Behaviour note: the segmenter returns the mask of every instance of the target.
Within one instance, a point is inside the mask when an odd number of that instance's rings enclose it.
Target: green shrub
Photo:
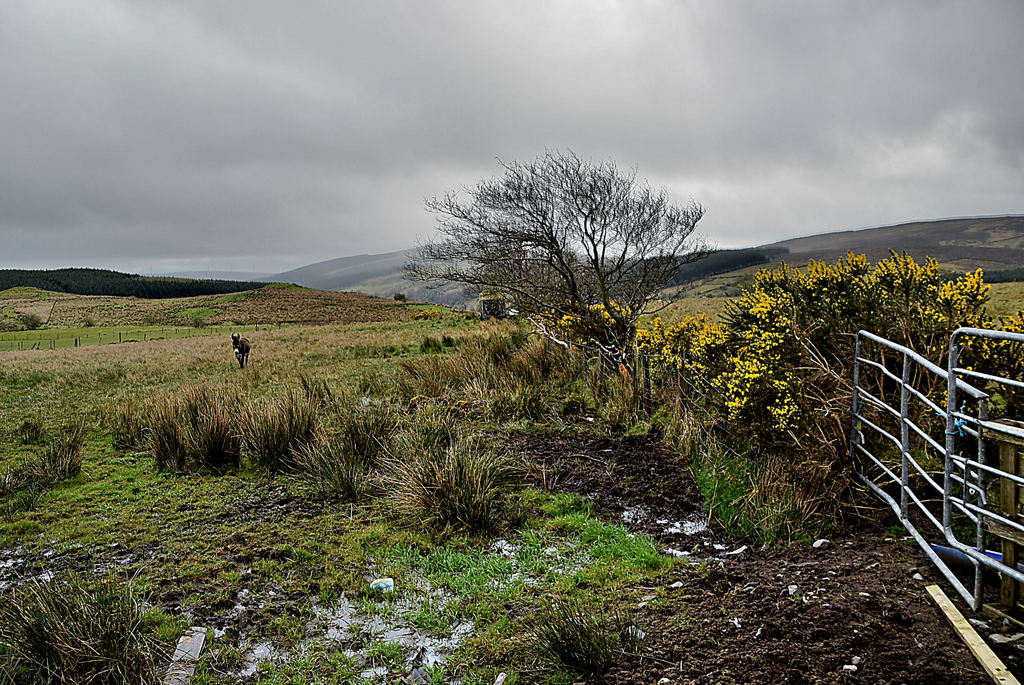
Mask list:
[[[33,313],[26,313],[21,315],[21,320],[26,330],[36,330],[43,326],[45,322],[43,318]]]
[[[131,588],[109,579],[87,583],[74,575],[60,581],[30,582],[0,597],[0,682],[62,684],[138,684],[155,683],[158,677],[157,668],[167,657],[166,651],[157,634],[154,614],[146,612]]]
[[[318,416],[319,404],[310,398],[290,391],[283,399],[271,401],[260,406],[250,407],[242,426],[242,442],[244,451],[252,463],[267,473],[292,471],[294,467],[293,453],[296,449],[311,442],[317,437],[320,425]]]
[[[508,490],[516,481],[514,469],[508,460],[471,439],[462,439],[444,449],[431,450],[425,453],[403,455],[404,459],[393,459],[389,465],[388,485],[393,499],[399,507],[412,514],[418,515],[425,525],[444,530],[477,531],[490,528],[496,523],[499,505]]]
[[[624,655],[638,651],[642,633],[634,626],[628,616],[587,606],[576,600],[556,603],[540,616],[535,625],[535,637],[538,651],[553,665],[567,668],[578,675],[586,677],[599,676],[621,660]]]

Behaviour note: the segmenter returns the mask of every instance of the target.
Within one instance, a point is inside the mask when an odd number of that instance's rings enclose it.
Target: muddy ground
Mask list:
[[[608,683],[948,683],[991,683],[923,589],[935,581],[953,596],[915,545],[893,531],[894,519],[880,510],[876,520],[859,523],[817,549],[805,543],[778,549],[761,548],[746,541],[727,539],[701,508],[701,497],[687,468],[654,438],[537,433],[505,437],[510,452],[530,464],[531,484],[558,492],[573,492],[593,501],[599,517],[650,536],[666,554],[689,559],[693,563],[677,565],[633,593],[650,599],[631,606],[636,626],[644,633],[640,655],[626,657],[603,678]],[[151,589],[156,603],[172,614],[185,612],[243,652],[230,663],[215,662],[234,682],[255,680],[256,664],[277,649],[269,642],[251,643],[244,635],[260,635],[272,622],[297,613],[300,606],[316,601],[316,588],[289,591],[275,585],[254,585],[245,568],[280,551],[270,541],[246,530],[218,533],[217,546],[241,575],[233,591],[202,606],[185,606],[172,574]],[[159,544],[112,546],[78,548],[54,555],[15,552],[0,560],[0,588],[16,579],[43,577],[62,570],[97,572],[116,567],[128,572],[143,565],[173,566],[172,553]],[[294,497],[274,484],[221,512],[212,507],[178,512],[187,523],[199,529],[225,524],[295,522],[317,516],[329,503]],[[346,633],[357,620],[350,609],[316,607],[309,633]],[[1022,674],[1022,650],[1012,644],[994,647],[1011,671]],[[983,637],[1016,631],[968,610],[954,597],[965,616],[985,623]],[[388,639],[418,647],[422,638],[404,626],[385,626]],[[368,661],[364,676],[391,677]],[[542,672],[521,672],[521,682],[533,682]],[[439,649],[442,654],[457,647],[454,636]]]
[[[605,677],[612,683],[748,683],[986,683],[991,681],[926,593],[925,586],[940,580],[916,545],[891,531],[894,520],[883,513],[816,548],[802,543],[779,549],[766,549],[722,538],[713,524],[703,531],[699,494],[687,469],[653,439],[641,436],[614,438],[537,434],[512,437],[509,448],[538,465],[531,476],[535,484],[592,498],[600,515],[650,535],[670,553],[683,554],[696,563],[677,567],[658,581],[670,591],[665,599],[635,606],[635,623],[645,634],[640,656],[627,657]],[[994,647],[1011,671],[1021,675],[1023,652],[1012,644]],[[982,635],[1015,632],[956,603],[967,617],[987,623]]]

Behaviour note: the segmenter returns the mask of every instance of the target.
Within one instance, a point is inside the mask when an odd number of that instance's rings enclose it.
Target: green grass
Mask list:
[[[134,576],[158,608],[173,589],[182,610],[222,616],[232,611],[243,590],[252,598],[248,641],[270,640],[277,652],[293,656],[287,663],[266,663],[260,668],[262,683],[351,682],[367,665],[368,654],[389,669],[389,681],[405,675],[394,645],[360,634],[355,659],[313,627],[314,609],[348,598],[364,617],[378,616],[441,640],[462,622],[472,623],[472,634],[432,678],[476,683],[493,682],[498,664],[515,679],[533,658],[523,638],[531,628],[520,618],[543,608],[543,594],[585,591],[613,602],[626,601],[674,563],[646,539],[596,519],[589,503],[577,497],[524,490],[512,492],[490,533],[450,532],[443,537],[394,505],[385,493],[369,494],[353,502],[322,493],[323,488],[287,475],[266,476],[246,461],[221,476],[204,469],[182,474],[160,472],[138,437],[135,414],[122,419],[129,427],[118,428],[111,406],[145,415],[153,401],[180,398],[187,386],[201,384],[252,406],[279,400],[289,392],[316,394],[326,404],[320,415],[326,431],[365,456],[369,470],[379,469],[381,443],[371,437],[405,427],[413,414],[404,402],[394,405],[395,416],[377,409],[381,396],[362,387],[360,379],[369,372],[394,373],[395,361],[426,359],[420,345],[427,334],[454,343],[444,357],[475,349],[466,339],[505,329],[458,316],[426,321],[395,321],[252,331],[253,353],[249,368],[239,370],[224,339],[204,336],[38,353],[0,352],[0,466],[40,455],[47,443],[23,439],[20,426],[31,417],[47,436],[59,430],[66,417],[81,417],[89,425],[80,474],[53,484],[16,517],[0,518],[0,549],[20,548],[35,559],[66,558],[87,567],[119,558],[117,573]],[[194,682],[217,683],[245,663],[245,645],[230,634],[214,639]],[[445,440],[447,410],[439,407],[426,424],[420,445]],[[395,596],[383,598],[368,591],[367,577],[394,576]],[[485,415],[457,411],[457,421],[475,430],[487,426]],[[356,410],[350,415],[329,405],[346,402]],[[515,360],[508,350],[492,345],[494,355]],[[493,543],[504,538],[515,552],[505,553]]]
[[[198,306],[184,309],[180,313],[182,318],[187,319],[193,319],[213,316],[218,313],[217,310],[207,306]]]
[[[826,532],[832,523],[821,513],[807,513],[799,493],[799,487],[792,479],[782,478],[770,472],[772,464],[768,456],[756,461],[748,454],[720,449],[709,449],[693,461],[692,470],[697,485],[711,513],[721,524],[729,537],[750,539],[760,544],[788,543],[794,540],[810,541]]]
[[[223,325],[203,327],[154,325],[125,327],[105,326],[50,329],[40,329],[29,331],[0,332],[0,351],[15,351],[37,349],[44,350],[121,343],[206,336],[223,336],[237,331],[255,330],[257,326],[243,326]],[[183,318],[212,315],[213,309],[209,313],[188,315]]]

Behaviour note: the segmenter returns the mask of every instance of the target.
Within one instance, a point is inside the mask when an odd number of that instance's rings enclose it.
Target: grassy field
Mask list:
[[[0,333],[0,351],[43,350],[119,343],[142,342],[190,337],[219,336],[226,340],[231,333],[237,332],[243,335],[259,332],[259,324],[246,325],[229,325],[198,327],[164,326],[123,327],[111,326],[93,326],[89,327],[42,329]],[[263,328],[280,328],[281,324],[264,324]]]
[[[511,322],[480,322],[472,315],[443,308],[314,291],[275,289],[152,306],[168,322],[133,328],[133,304],[113,298],[53,298],[66,310],[93,317],[96,326],[7,333],[25,340],[33,335],[108,336],[133,330],[162,335],[134,343],[0,351],[0,495],[0,571],[0,598],[22,585],[73,574],[111,577],[141,597],[156,635],[167,645],[187,624],[207,627],[210,642],[195,683],[393,682],[422,666],[421,682],[491,683],[503,671],[509,682],[574,683],[583,675],[544,653],[552,638],[542,627],[569,613],[609,618],[615,654],[625,654],[632,611],[680,613],[679,597],[668,611],[671,579],[700,587],[709,569],[677,557],[658,536],[622,525],[632,504],[610,518],[597,507],[624,487],[647,492],[664,484],[645,469],[665,467],[671,491],[653,499],[696,509],[700,498],[666,449],[636,476],[611,476],[613,470],[659,448],[651,437],[612,460],[604,455],[632,443],[621,432],[647,432],[653,425],[614,381],[597,401],[599,379],[559,365],[550,348],[523,336]],[[481,526],[437,525],[443,513],[422,506],[423,499],[448,502],[451,479],[409,490],[418,463],[439,435],[458,430],[445,459],[460,458],[497,453],[503,466],[493,517]],[[257,432],[279,408],[306,406],[315,412],[312,442],[363,439],[364,448],[385,455],[358,473],[275,467],[258,458]],[[183,399],[199,393],[213,402],[192,416],[219,417],[243,435],[240,460],[226,466],[158,468],[153,437],[169,407],[186,423]],[[609,491],[585,497],[562,490],[560,480],[592,476],[556,474],[529,450],[506,453],[503,445],[517,434],[533,446],[576,458],[589,470],[606,468]],[[244,329],[253,346],[249,368],[238,369],[223,327],[204,328],[201,336],[170,324],[184,313],[242,318],[246,310],[271,323]],[[2,490],[14,475],[40,464],[83,425],[80,469],[43,481],[41,487]],[[692,297],[673,304],[667,319],[703,312],[719,317],[726,297]],[[1012,312],[1024,293],[1015,283],[993,287],[993,305]],[[46,302],[47,293],[9,292],[7,302]],[[394,593],[373,592],[370,580],[393,578]],[[290,323],[317,316],[333,321],[315,326]],[[719,586],[711,582],[704,601],[715,603]],[[658,430],[672,430],[671,418],[661,415]],[[588,440],[601,448],[576,453]]]
[[[410,315],[406,304],[400,302],[353,293],[316,291],[294,286],[275,284],[257,290],[218,295],[153,300],[136,298],[70,295],[27,288],[15,288],[0,292],[0,323],[11,329],[23,329],[25,316],[33,316],[45,327],[62,329],[98,327],[139,328],[149,326],[171,326],[202,327],[214,325],[297,324],[316,324],[365,322],[405,318]]]
[[[549,606],[551,596],[571,591],[587,598],[649,595],[642,587],[677,563],[661,553],[650,540],[594,518],[592,506],[579,498],[517,487],[507,499],[501,524],[485,533],[441,534],[381,495],[353,501],[324,494],[301,477],[267,473],[248,462],[220,476],[205,470],[181,474],[158,470],[146,445],[119,448],[111,417],[128,405],[152,408],[196,385],[255,408],[312,384],[347,406],[375,405],[379,400],[366,384],[406,362],[446,357],[464,342],[511,328],[442,309],[437,317],[412,319],[410,315],[435,308],[298,291],[299,313],[285,311],[287,303],[273,302],[286,320],[311,316],[325,302],[355,302],[355,311],[335,311],[338,319],[378,316],[376,321],[251,329],[251,366],[239,370],[223,334],[175,338],[164,329],[163,338],[134,343],[0,352],[0,472],[35,460],[77,421],[86,425],[81,472],[33,493],[0,517],[0,568],[8,568],[0,593],[16,578],[44,578],[70,571],[129,579],[158,613],[165,634],[193,623],[209,626],[211,642],[195,682],[216,683],[256,679],[265,683],[390,681],[407,672],[417,644],[429,647],[419,658],[433,683],[456,677],[467,683],[492,682],[500,669],[510,673],[509,683],[522,679],[571,682],[576,676],[537,663],[529,616]],[[107,323],[136,320],[126,303],[104,298],[58,298],[64,312],[87,312]],[[369,590],[368,580],[382,576],[394,577],[396,592],[383,596]],[[65,329],[64,335],[111,336],[120,326]],[[229,305],[264,296],[248,294],[234,300],[203,299],[226,317]],[[500,424],[488,415],[469,420],[480,430],[492,430]],[[413,421],[419,411],[398,405],[403,421]],[[188,311],[179,303],[162,303],[163,311]],[[17,336],[54,334],[34,330]],[[335,418],[322,420],[329,431]]]

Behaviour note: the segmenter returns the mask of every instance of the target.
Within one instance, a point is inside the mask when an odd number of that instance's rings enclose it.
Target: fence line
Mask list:
[[[33,331],[0,332],[0,351],[45,350],[130,342],[144,342],[161,339],[176,339],[211,336],[231,332],[260,331],[261,327],[265,330],[273,328],[281,329],[281,324],[256,323],[241,325],[218,325],[207,327],[181,326],[127,327],[113,330],[90,332],[85,328],[75,335],[62,335],[67,329],[40,329]]]

